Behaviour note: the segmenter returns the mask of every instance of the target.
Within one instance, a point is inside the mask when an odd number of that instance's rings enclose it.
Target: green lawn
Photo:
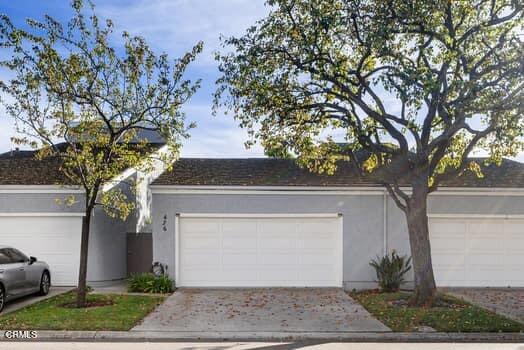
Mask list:
[[[375,291],[366,291],[349,294],[365,307],[368,311],[394,331],[405,332],[414,331],[416,327],[429,326],[441,332],[524,332],[524,325],[452,297],[445,295],[438,295],[435,308],[423,308],[392,304],[392,301],[409,299],[410,294],[406,292],[394,293],[379,293]]]
[[[105,294],[88,294],[88,302],[100,304],[112,303],[113,305],[99,306],[80,309],[72,307],[65,307],[64,305],[75,303],[75,295],[72,291],[37,303],[4,316],[0,317],[0,329],[35,330],[128,330],[138,323],[141,319],[153,310],[165,298],[160,296],[148,296]]]

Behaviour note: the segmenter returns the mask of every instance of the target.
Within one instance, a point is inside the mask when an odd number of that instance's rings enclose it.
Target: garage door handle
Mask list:
[[[20,268],[19,271],[25,271],[25,268]]]

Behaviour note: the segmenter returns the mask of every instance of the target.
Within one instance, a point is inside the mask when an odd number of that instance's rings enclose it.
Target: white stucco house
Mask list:
[[[371,259],[394,249],[403,254],[409,254],[409,243],[404,216],[374,177],[359,178],[349,162],[342,164],[334,176],[319,176],[297,167],[292,160],[263,158],[255,159],[207,159],[188,158],[178,160],[169,171],[148,174],[138,199],[138,211],[126,222],[110,219],[101,210],[95,214],[89,252],[88,283],[109,283],[126,277],[135,261],[147,266],[154,261],[162,262],[178,286],[205,287],[328,286],[360,289],[375,286],[373,269],[368,265]],[[506,159],[501,166],[485,166],[483,179],[468,174],[446,184],[431,196],[428,203],[433,261],[438,286],[524,286],[524,164]],[[81,206],[66,207],[56,204],[56,198],[72,193],[81,197],[81,192],[66,186],[54,163],[35,162],[31,153],[20,151],[0,155],[0,244],[12,245],[49,263],[54,272],[54,285],[75,285],[79,259]],[[138,176],[131,171],[121,176]],[[137,244],[136,237],[147,237]],[[111,186],[119,186],[117,179]]]

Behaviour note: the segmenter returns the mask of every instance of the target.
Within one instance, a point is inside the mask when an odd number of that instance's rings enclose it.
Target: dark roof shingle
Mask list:
[[[318,175],[297,166],[294,160],[288,159],[260,158],[230,159],[202,158],[181,158],[174,164],[172,169],[163,173],[152,185],[179,185],[236,186],[332,186],[336,187],[359,186],[380,186],[379,172],[360,177],[356,168],[348,162],[342,162],[338,165],[338,169],[334,175]],[[510,160],[504,160],[501,166],[491,165],[483,167],[484,178],[479,178],[469,171],[461,176],[443,184],[443,186],[458,187],[495,187],[518,188],[524,187],[524,164]]]
[[[20,150],[16,150],[0,154],[0,185],[72,185],[71,181],[63,173],[60,168],[62,161],[57,157],[48,157],[40,160],[35,157],[36,151]],[[164,144],[158,143],[150,143],[144,152],[151,153],[161,148]],[[64,147],[66,144],[59,144],[58,147]]]
[[[66,185],[71,183],[60,170],[61,160],[55,157],[51,157],[41,160],[35,159],[35,151],[13,151],[0,154],[0,185]]]

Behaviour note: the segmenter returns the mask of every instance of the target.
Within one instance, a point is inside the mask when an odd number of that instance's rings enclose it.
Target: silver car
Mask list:
[[[17,249],[10,247],[0,245],[0,312],[4,307],[5,303],[17,298],[35,293],[44,295],[48,294],[51,284],[51,275],[49,266],[45,262],[39,261],[34,257],[28,257]]]

